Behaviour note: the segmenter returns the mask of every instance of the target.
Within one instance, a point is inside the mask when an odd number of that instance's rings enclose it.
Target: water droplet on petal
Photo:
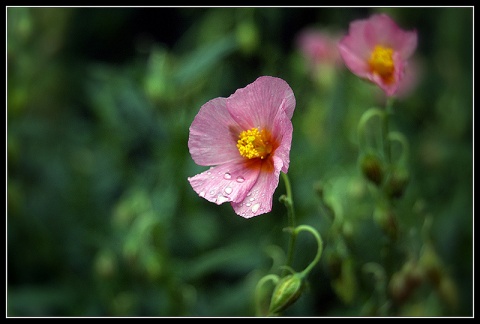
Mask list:
[[[247,205],[245,206],[250,207],[251,205],[251,203],[249,202],[245,204]]]
[[[218,204],[221,204],[229,200],[228,198],[222,195],[220,195],[216,198],[218,198],[217,201]]]
[[[233,189],[230,187],[225,188],[224,190],[227,195],[232,193]]]
[[[212,190],[209,191],[211,192],[209,192],[211,196],[214,196],[216,192],[213,188]]]
[[[248,200],[253,201],[256,199],[253,197],[252,197]]]
[[[257,212],[260,206],[260,203],[256,203],[258,204],[253,205],[251,209],[253,213]]]
[[[205,197],[205,192],[203,191],[199,193],[200,198],[201,197]]]
[[[224,174],[224,179],[228,180],[231,179],[231,174],[227,172],[227,173]]]
[[[236,180],[238,183],[242,183],[246,180],[241,176],[240,176],[236,178]]]

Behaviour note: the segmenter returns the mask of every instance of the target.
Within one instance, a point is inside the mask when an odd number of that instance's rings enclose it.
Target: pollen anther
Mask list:
[[[272,146],[269,140],[270,134],[264,129],[260,130],[257,128],[253,128],[248,130],[240,132],[239,138],[237,142],[237,147],[241,156],[245,157],[249,159],[257,158],[264,159],[270,154],[272,150]]]
[[[371,55],[369,62],[370,67],[372,72],[379,75],[384,81],[388,83],[393,81],[394,66],[393,53],[393,49],[377,45],[374,49]]]

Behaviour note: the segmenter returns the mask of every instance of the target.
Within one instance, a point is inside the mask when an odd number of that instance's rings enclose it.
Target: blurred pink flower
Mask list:
[[[201,107],[190,127],[188,145],[191,156],[197,165],[212,166],[210,169],[188,179],[195,192],[200,196],[211,202],[218,204],[230,202],[235,212],[242,217],[249,218],[271,211],[273,194],[278,185],[280,172],[286,173],[288,169],[293,127],[291,120],[296,103],[292,89],[283,79],[263,75],[244,88],[238,89],[228,98],[221,97],[210,100]]]
[[[396,97],[400,98],[404,98],[410,96],[418,86],[421,82],[423,78],[423,65],[421,61],[417,58],[412,58],[408,63],[405,69],[405,73],[403,78],[400,83],[398,89],[396,93]]]
[[[348,35],[344,36],[339,43],[338,47],[341,55],[346,65],[353,73],[378,85],[389,96],[394,96],[404,75],[404,72],[407,61],[416,49],[417,43],[417,34],[415,30],[411,31],[405,31],[399,28],[397,24],[386,14],[374,14],[369,19],[361,20],[357,20],[350,23]]]
[[[333,65],[338,64],[340,57],[337,47],[338,37],[323,31],[312,28],[308,28],[301,31],[296,38],[296,42],[297,46],[308,61],[311,66],[314,67],[319,64],[324,64]]]

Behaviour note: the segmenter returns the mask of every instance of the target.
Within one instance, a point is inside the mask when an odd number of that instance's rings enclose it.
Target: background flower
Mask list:
[[[391,96],[395,94],[404,75],[404,70],[408,60],[416,48],[417,44],[417,35],[416,31],[405,31],[399,28],[395,22],[386,14],[374,14],[370,18],[363,20],[357,20],[350,23],[349,31],[347,35],[343,37],[339,43],[339,51],[347,67],[355,74],[376,84],[386,92],[387,96]]]
[[[310,27],[301,31],[296,37],[296,44],[299,49],[307,60],[312,68],[320,64],[331,65],[335,65],[341,63],[339,52],[337,46],[337,42],[339,41],[340,37],[329,32]]]

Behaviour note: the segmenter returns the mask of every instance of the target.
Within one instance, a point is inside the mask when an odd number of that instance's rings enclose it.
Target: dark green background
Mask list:
[[[473,8],[71,8],[7,7],[7,277],[7,316],[254,316],[253,292],[258,279],[269,272],[272,262],[272,243],[286,251],[288,235],[281,230],[287,225],[286,211],[277,198],[286,191],[282,180],[275,193],[273,211],[247,220],[236,215],[229,204],[217,206],[197,196],[186,179],[206,169],[195,164],[188,153],[188,128],[202,104],[216,97],[226,97],[262,75],[278,76],[289,83],[297,99],[289,175],[293,188],[298,223],[310,224],[321,233],[326,245],[324,256],[309,276],[309,288],[284,316],[361,316],[374,294],[374,282],[362,270],[362,264],[381,261],[380,251],[385,238],[372,219],[374,204],[371,187],[362,177],[358,165],[359,150],[356,127],[362,113],[379,102],[380,92],[343,68],[324,84],[313,83],[294,38],[304,27],[315,27],[345,34],[352,19],[364,19],[374,12],[388,13],[403,29],[418,31],[418,46],[414,56],[422,65],[422,78],[412,94],[395,102],[391,128],[404,134],[410,144],[408,188],[395,205],[403,234],[395,244],[404,254],[390,266],[397,270],[408,257],[418,258],[427,236],[441,261],[442,270],[455,282],[457,301],[455,307],[444,301],[430,282],[423,282],[393,316],[472,316],[473,168]],[[353,279],[343,282],[343,290],[354,295],[347,303],[332,285],[334,279],[327,263],[327,253],[334,251],[340,241],[346,243]],[[338,238],[332,230],[332,223],[315,189],[326,183],[325,192],[342,206],[343,216],[348,222],[348,234]],[[315,247],[308,234],[300,235],[294,268],[300,271],[313,258]],[[433,222],[425,235],[425,218]]]

